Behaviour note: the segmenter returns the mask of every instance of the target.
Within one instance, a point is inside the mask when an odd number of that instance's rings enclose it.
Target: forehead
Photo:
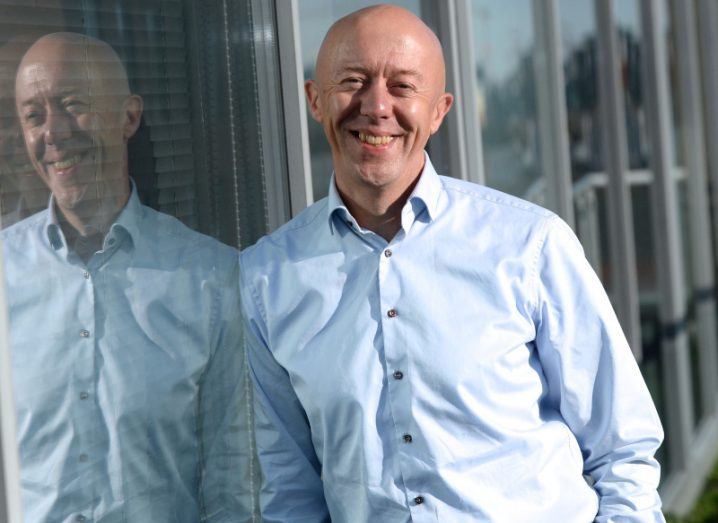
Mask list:
[[[24,59],[18,71],[16,82],[16,98],[19,103],[39,97],[50,97],[73,93],[91,96],[100,96],[121,93],[122,77],[116,72],[117,66],[109,62],[96,61],[68,58],[55,54],[46,56],[29,56]]]
[[[398,72],[420,74],[421,70],[429,65],[427,61],[432,59],[430,51],[417,35],[407,32],[396,31],[390,32],[385,30],[381,27],[362,24],[338,33],[329,62],[330,68],[334,73],[349,69],[366,69],[370,71]]]

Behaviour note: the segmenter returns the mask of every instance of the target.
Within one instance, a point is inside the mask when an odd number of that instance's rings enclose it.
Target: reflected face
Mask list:
[[[70,49],[57,42],[36,46],[23,59],[16,81],[16,108],[29,157],[36,171],[54,194],[58,206],[65,211],[75,209],[81,202],[101,198],[107,192],[108,182],[119,180],[126,176],[126,121],[123,105],[126,97],[109,91],[110,82],[104,81],[95,63],[79,59],[70,53],[77,53],[77,47]]]
[[[424,164],[423,150],[431,134],[437,131],[452,102],[451,95],[443,92],[444,68],[440,46],[428,29],[415,19],[406,20],[406,13],[389,11],[379,16],[368,16],[332,29],[318,58],[316,82],[307,82],[306,89],[312,115],[322,124],[331,148],[338,185],[367,184],[377,187],[405,184],[419,174]]]

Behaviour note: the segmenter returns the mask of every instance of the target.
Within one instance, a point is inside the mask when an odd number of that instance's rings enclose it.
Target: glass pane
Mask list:
[[[249,416],[240,331],[237,252],[240,240],[249,243],[266,230],[257,84],[249,5],[237,1],[231,9],[185,2],[47,0],[28,3],[0,0],[0,197],[4,267],[24,514],[27,521],[172,521],[194,523],[220,513],[233,522],[248,520],[251,503]]]
[[[529,200],[542,201],[543,189],[537,121],[536,93],[534,79],[533,56],[535,41],[531,0],[512,0],[499,3],[489,0],[475,0],[471,2],[474,34],[474,54],[477,61],[476,68],[484,161],[487,185]]]
[[[561,0],[559,5],[563,44],[571,162],[577,230],[589,258],[610,294],[613,287],[606,196],[608,178],[603,169],[601,134],[602,119],[600,113],[598,75],[598,46],[594,4],[592,0]],[[636,251],[643,358],[641,368],[660,415],[664,416],[665,408],[660,345],[662,333],[651,217],[652,196],[649,177],[646,172],[635,171],[630,174],[635,247]],[[640,3],[635,0],[614,3],[616,25],[618,29],[619,57],[624,89],[629,165],[632,170],[648,168],[648,144],[641,81],[641,48]],[[666,464],[665,445],[657,456],[662,463]]]
[[[356,10],[377,4],[374,0],[304,0],[298,3],[302,54],[305,80],[314,78],[316,57],[325,34],[333,23],[340,18]],[[308,113],[308,124],[311,159],[312,178],[314,201],[319,200],[327,195],[330,177],[333,171],[331,151],[326,139],[321,125]],[[420,0],[399,0],[388,3],[400,6],[420,15]]]

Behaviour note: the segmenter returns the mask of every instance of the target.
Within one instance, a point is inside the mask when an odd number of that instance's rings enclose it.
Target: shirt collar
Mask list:
[[[409,197],[402,211],[402,223],[407,212],[415,219],[420,215],[422,210],[426,208],[428,221],[432,221],[437,217],[440,196],[443,189],[443,185],[430,160],[428,154],[424,151],[425,163],[416,186]],[[352,223],[355,221],[342,199],[336,187],[335,175],[333,172],[330,182],[327,200],[327,217],[330,230],[333,234],[335,216],[344,221]]]
[[[130,179],[131,187],[131,193],[128,201],[107,234],[105,239],[116,239],[121,240],[123,237],[127,237],[133,245],[139,240],[139,223],[141,211],[141,206],[134,181]],[[55,250],[59,250],[65,246],[65,240],[61,230],[59,220],[57,214],[54,196],[51,194],[49,199],[47,217],[45,225],[45,232],[51,247]]]

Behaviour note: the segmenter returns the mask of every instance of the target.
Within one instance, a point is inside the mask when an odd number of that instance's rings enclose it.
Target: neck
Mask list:
[[[417,175],[398,194],[386,188],[367,185],[356,187],[345,187],[337,176],[337,188],[348,210],[361,226],[383,237],[388,242],[392,240],[401,227],[401,211],[419,179],[420,175]]]
[[[105,235],[128,201],[131,192],[129,182],[125,179],[118,186],[110,188],[108,196],[103,196],[87,201],[82,202],[70,209],[65,209],[56,204],[56,210],[60,212],[58,217],[64,232],[82,236],[86,236],[95,232],[100,232]]]

